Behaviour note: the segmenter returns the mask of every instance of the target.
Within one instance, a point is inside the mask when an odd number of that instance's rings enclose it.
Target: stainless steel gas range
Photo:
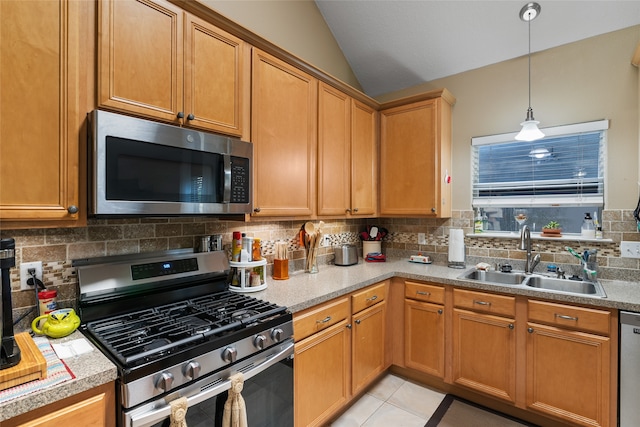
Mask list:
[[[286,308],[242,294],[228,291],[229,264],[224,251],[197,253],[180,250],[162,253],[119,256],[73,261],[78,268],[79,290],[78,309],[82,320],[81,331],[115,363],[118,369],[117,391],[118,425],[128,427],[169,426],[172,416],[172,402],[185,397],[188,406],[186,422],[190,426],[220,426],[232,375],[242,371],[244,378],[243,395],[249,426],[293,426],[293,334],[292,315]]]

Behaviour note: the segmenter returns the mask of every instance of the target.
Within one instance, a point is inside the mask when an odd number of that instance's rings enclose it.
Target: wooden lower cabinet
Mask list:
[[[612,343],[613,331],[618,320],[608,310],[598,310],[545,302],[529,301],[529,317],[550,324],[543,324],[530,321],[527,326],[526,351],[526,408],[546,414],[580,426],[608,426],[617,424],[611,418],[615,419],[616,405],[615,391],[612,391],[611,382],[616,381],[615,364],[612,369],[612,352],[618,344]],[[599,335],[584,331],[584,329],[593,330],[603,335]]]
[[[459,309],[453,309],[453,382],[511,403],[515,403],[516,395],[516,343],[515,320],[506,318]]]
[[[105,427],[115,427],[115,384],[111,382],[106,384],[34,410],[19,416],[2,422],[2,427],[35,427],[58,426]]]
[[[358,393],[365,388],[380,374],[386,369],[385,360],[385,344],[386,302],[383,301],[371,307],[353,315],[352,322],[353,327],[352,338],[352,391],[354,395]]]
[[[351,333],[346,319],[329,328],[295,344],[294,369],[294,417],[296,426],[313,426],[322,425],[337,411],[346,404],[349,398],[350,370],[350,351]]]

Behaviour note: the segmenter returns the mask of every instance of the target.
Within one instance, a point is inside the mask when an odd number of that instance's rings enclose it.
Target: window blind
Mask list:
[[[556,128],[548,133],[544,130],[548,137],[532,142],[511,141],[503,142],[493,142],[487,137],[472,140],[473,192],[473,207],[506,207],[581,206],[604,206],[605,129],[595,130],[592,122],[583,125],[589,130],[581,133],[578,125],[571,125],[571,129],[574,133],[564,134]],[[608,128],[608,121],[602,121],[597,123],[605,122]],[[493,138],[499,140],[505,138]]]

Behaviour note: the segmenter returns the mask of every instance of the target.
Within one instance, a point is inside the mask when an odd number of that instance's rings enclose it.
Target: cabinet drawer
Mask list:
[[[352,294],[352,313],[356,313],[362,310],[386,299],[387,285],[386,280],[385,282],[365,288],[364,290]]]
[[[492,294],[488,293],[464,290],[458,289],[454,289],[453,294],[454,306],[472,310],[485,312],[497,315],[515,317],[515,297]]]
[[[540,301],[528,301],[528,317],[529,321],[567,328],[596,333],[606,335],[610,335],[611,313],[606,310],[594,309]]]
[[[325,329],[349,317],[349,299],[345,297],[309,310],[301,313],[300,315],[294,316],[294,339],[297,342],[317,332]]]
[[[444,299],[445,291],[443,286],[413,282],[409,281],[405,281],[405,298],[439,304],[444,304]]]

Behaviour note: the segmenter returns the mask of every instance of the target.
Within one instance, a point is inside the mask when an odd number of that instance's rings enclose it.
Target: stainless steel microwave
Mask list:
[[[250,213],[252,208],[252,184],[253,144],[234,138],[155,122],[101,110],[95,110],[89,114],[91,136],[90,165],[90,213],[94,216],[160,216],[238,214]]]

